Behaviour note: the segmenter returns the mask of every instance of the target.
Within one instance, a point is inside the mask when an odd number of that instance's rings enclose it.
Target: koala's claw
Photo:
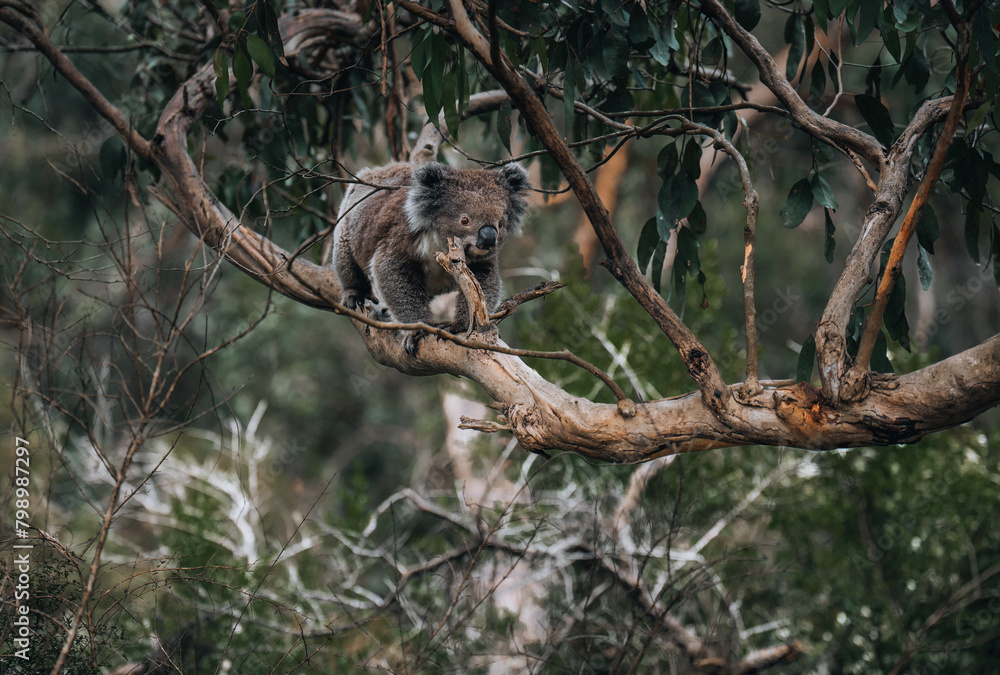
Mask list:
[[[364,305],[365,300],[364,295],[355,291],[345,289],[342,291],[341,304],[352,310],[357,310]]]
[[[416,357],[420,341],[429,334],[425,330],[421,329],[419,330],[411,331],[404,337],[403,344],[405,351],[412,357]]]

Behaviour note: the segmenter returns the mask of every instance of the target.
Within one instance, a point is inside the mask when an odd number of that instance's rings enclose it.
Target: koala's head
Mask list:
[[[417,235],[422,248],[444,250],[447,237],[453,237],[459,241],[469,259],[484,258],[496,255],[508,234],[518,234],[526,211],[525,194],[530,186],[527,173],[520,165],[512,164],[493,170],[471,169],[453,169],[434,161],[414,167],[406,203],[406,210],[411,230]],[[433,251],[425,250],[420,254],[431,255]]]

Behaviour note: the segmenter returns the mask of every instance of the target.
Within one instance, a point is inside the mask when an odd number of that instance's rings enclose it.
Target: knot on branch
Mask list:
[[[860,401],[867,397],[871,390],[871,372],[866,368],[857,364],[846,372],[841,388],[841,400],[848,403]]]

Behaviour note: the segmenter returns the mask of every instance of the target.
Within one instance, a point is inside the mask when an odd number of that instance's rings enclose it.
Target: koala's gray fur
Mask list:
[[[447,251],[447,237],[455,238],[464,250],[467,264],[480,283],[491,312],[500,301],[498,253],[508,235],[519,233],[526,210],[525,194],[530,187],[526,171],[520,165],[507,165],[497,170],[455,169],[433,162],[414,165],[398,163],[359,172],[358,179],[380,186],[399,186],[403,189],[376,190],[366,185],[352,184],[342,200],[333,250],[333,264],[343,291],[342,303],[352,309],[363,305],[367,300],[380,304],[390,319],[404,323],[431,322],[430,302],[433,297],[455,289],[455,284],[435,260],[435,253]],[[454,333],[468,326],[468,309],[461,297],[456,306],[455,321],[447,328]],[[416,344],[407,342],[407,349],[412,352]]]

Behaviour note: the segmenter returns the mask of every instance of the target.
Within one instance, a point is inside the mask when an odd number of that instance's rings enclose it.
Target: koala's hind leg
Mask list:
[[[374,292],[379,298],[393,321],[400,323],[430,323],[433,317],[430,308],[422,268],[418,261],[401,264],[391,251],[379,248],[372,260],[370,269]],[[423,330],[405,333],[404,346],[409,355],[415,355],[419,342],[426,334]]]
[[[341,303],[351,309],[357,309],[363,306],[366,300],[378,302],[377,298],[373,295],[371,285],[364,271],[357,263],[353,255],[346,237],[341,237],[334,243],[333,260],[334,269],[341,286],[342,292]]]

